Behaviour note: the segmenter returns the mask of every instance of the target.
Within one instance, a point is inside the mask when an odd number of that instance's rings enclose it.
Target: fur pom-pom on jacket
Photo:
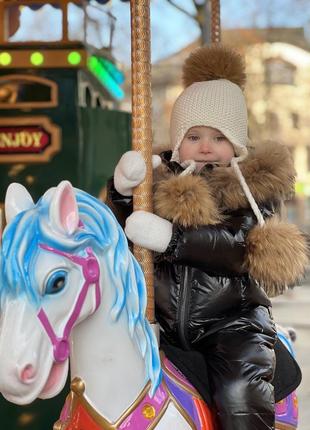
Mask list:
[[[232,211],[249,208],[249,204],[236,176],[231,168],[225,167],[204,168],[198,175],[181,176],[170,170],[169,163],[164,164],[155,172],[154,191],[154,209],[156,214],[185,228],[206,225],[216,225],[228,222]],[[245,267],[251,277],[259,282],[264,288],[269,297],[279,295],[289,286],[293,285],[300,280],[308,263],[308,251],[306,239],[296,226],[280,219],[276,216],[266,220],[264,227],[257,225],[249,231],[246,241]],[[278,209],[282,202],[291,198],[294,193],[295,172],[292,159],[287,148],[271,141],[251,149],[248,158],[240,164],[240,169],[258,205],[263,207],[267,204]]]

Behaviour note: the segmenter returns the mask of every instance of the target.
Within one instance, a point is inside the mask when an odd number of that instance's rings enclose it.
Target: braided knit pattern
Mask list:
[[[259,225],[262,226],[266,223],[265,222],[262,213],[261,213],[257,204],[244,178],[238,164],[238,158],[233,158],[231,161],[231,165],[234,170],[235,173],[244,192],[251,207],[257,219]]]

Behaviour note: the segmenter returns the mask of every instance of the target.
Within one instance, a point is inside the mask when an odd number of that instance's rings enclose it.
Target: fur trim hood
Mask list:
[[[258,205],[268,202],[278,202],[290,199],[294,194],[294,188],[296,172],[295,171],[292,158],[287,147],[273,142],[268,142],[249,150],[249,155],[239,166],[252,194]],[[197,189],[193,189],[193,194],[200,186],[201,182],[198,178],[202,176],[206,180],[205,189],[212,195],[216,202],[216,206],[223,212],[249,207],[248,201],[232,168],[228,167],[214,167],[206,166],[199,175],[188,177],[177,176],[183,169],[176,163],[170,163],[164,159],[162,166],[156,172],[154,177],[155,189],[155,211],[157,206],[157,202],[163,198],[168,197],[170,201],[177,199],[174,203],[180,204],[179,198],[169,191],[170,183],[166,182],[170,177],[173,189],[177,178],[186,187],[186,182],[191,182],[191,187],[196,180],[192,178],[197,178]],[[158,195],[165,188],[167,196]],[[201,201],[201,205],[210,203],[207,201]],[[161,182],[165,181],[165,185]]]
[[[164,160],[162,166],[154,173],[154,211],[158,215],[184,227],[197,227],[201,225],[214,225],[222,223],[231,211],[249,207],[249,203],[233,170],[229,167],[214,167],[206,166],[199,175],[179,176],[183,169],[176,163],[170,163]],[[246,240],[246,249],[245,266],[251,276],[263,285],[268,295],[273,296],[280,294],[289,286],[294,284],[301,278],[308,263],[308,254],[306,241],[304,235],[293,225],[276,218],[267,219],[265,226],[256,225],[249,233]],[[282,145],[274,143],[265,143],[250,150],[247,159],[240,164],[240,169],[259,207],[270,203],[277,204],[292,197],[294,193],[295,173],[292,159],[287,148]]]

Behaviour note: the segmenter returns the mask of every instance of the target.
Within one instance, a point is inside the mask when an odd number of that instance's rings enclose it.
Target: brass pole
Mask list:
[[[211,42],[214,43],[219,43],[221,40],[221,31],[220,10],[220,0],[211,0]]]
[[[147,168],[147,173],[145,181],[134,190],[133,199],[134,210],[143,210],[153,212],[152,197],[152,183],[153,179],[152,170],[152,135],[151,112],[151,64],[150,41],[150,0],[130,0],[131,18],[131,49],[132,93],[132,149],[138,151],[143,155]],[[152,324],[155,320],[154,303],[153,270],[153,257],[152,252],[138,246],[134,246],[134,253],[143,270],[146,282],[148,297],[147,309],[146,314],[148,319]]]

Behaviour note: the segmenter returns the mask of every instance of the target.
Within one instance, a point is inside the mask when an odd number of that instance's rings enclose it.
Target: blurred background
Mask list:
[[[11,181],[22,182],[37,199],[46,189],[67,178],[76,186],[104,199],[106,182],[121,154],[130,148],[130,113],[131,109],[130,62],[130,11],[128,2],[119,0],[82,1],[54,0],[50,2],[0,0],[0,209],[3,202],[6,188]],[[306,233],[310,233],[310,0],[221,0],[222,41],[233,46],[245,56],[247,71],[246,95],[248,107],[250,137],[253,142],[265,142],[280,141],[288,147],[294,160],[297,176],[295,198],[286,205],[287,217],[301,227]],[[184,60],[195,47],[210,41],[210,0],[151,0],[153,127],[154,150],[158,152],[169,147],[169,123],[171,107],[182,90],[181,71]],[[307,406],[310,400],[310,276],[306,276],[301,286],[274,300],[274,314],[278,324],[295,327],[297,334],[296,353],[304,375],[302,384],[298,391],[300,406],[300,430],[310,430],[310,411]],[[65,390],[56,400],[39,402],[21,409],[0,399],[0,412],[3,428],[40,430],[52,427],[64,398]]]

